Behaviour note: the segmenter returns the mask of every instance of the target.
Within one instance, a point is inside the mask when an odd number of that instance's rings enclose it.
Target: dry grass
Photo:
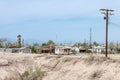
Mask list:
[[[108,62],[112,61],[111,62],[113,61],[114,63],[114,60],[108,57],[108,58],[100,56],[88,56],[88,57],[83,59],[86,64],[90,65],[96,63],[94,64],[98,65],[106,61],[110,61]]]
[[[35,71],[30,72],[32,71],[25,71],[24,73],[20,74],[21,78],[21,80],[42,80],[42,79],[46,74],[46,72],[42,71],[40,70],[42,69],[36,68]]]

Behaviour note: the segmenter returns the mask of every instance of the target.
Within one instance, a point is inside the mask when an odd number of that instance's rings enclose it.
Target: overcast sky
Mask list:
[[[92,40],[95,41],[101,42],[101,43],[105,42],[105,20],[103,19],[104,15],[100,13],[99,9],[104,8],[112,9],[115,10],[114,13],[116,15],[110,16],[110,22],[115,23],[113,24],[109,24],[109,41],[115,41],[113,42],[120,41],[119,33],[120,35],[120,25],[120,0],[73,0],[0,0],[0,38],[3,38],[16,39],[17,34],[21,34],[23,39],[27,40],[30,39],[34,39],[42,41],[52,40],[60,42],[62,41],[75,42],[83,42],[85,39],[89,41],[89,29],[92,28]]]

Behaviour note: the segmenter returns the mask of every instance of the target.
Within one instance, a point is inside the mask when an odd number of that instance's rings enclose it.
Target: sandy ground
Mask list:
[[[43,78],[42,80],[120,80],[120,54],[112,54],[108,56],[110,57],[106,59],[103,54],[88,54],[70,55],[58,55],[40,54],[20,54],[4,53],[0,53],[0,80],[21,80],[19,74],[21,74],[28,70],[28,71],[33,70],[37,68],[41,68],[41,70],[46,72],[46,74]]]

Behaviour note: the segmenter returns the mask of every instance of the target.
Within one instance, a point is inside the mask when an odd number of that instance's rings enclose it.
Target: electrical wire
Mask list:
[[[112,22],[109,22],[109,24],[111,24],[115,26],[116,27],[120,28],[120,25]]]

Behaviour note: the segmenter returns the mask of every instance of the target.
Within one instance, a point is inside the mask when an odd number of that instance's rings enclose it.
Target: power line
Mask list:
[[[109,22],[109,24],[111,24],[115,26],[120,28],[120,25],[112,22]]]
[[[105,57],[107,57],[108,53],[108,27],[109,19],[109,15],[114,15],[111,13],[115,11],[114,10],[108,9],[100,9],[101,13],[105,15],[104,19],[106,20],[106,52]]]

